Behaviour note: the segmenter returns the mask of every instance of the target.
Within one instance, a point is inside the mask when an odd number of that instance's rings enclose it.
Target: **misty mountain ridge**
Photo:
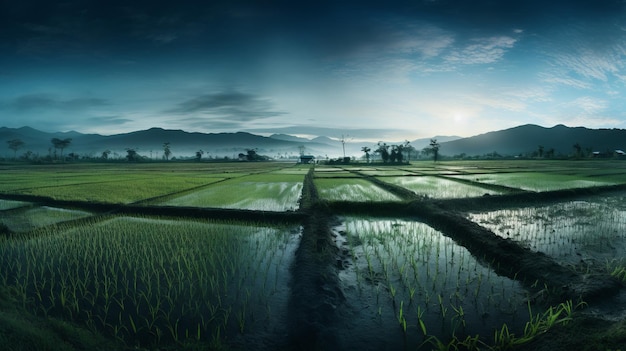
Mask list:
[[[80,155],[100,156],[106,149],[124,156],[127,149],[135,149],[140,155],[158,158],[163,152],[163,144],[169,142],[173,157],[193,157],[197,151],[202,150],[210,157],[234,157],[248,149],[256,149],[258,153],[272,157],[296,157],[302,148],[304,153],[324,157],[342,157],[345,145],[346,156],[363,157],[362,147],[367,146],[374,150],[377,144],[347,141],[344,145],[338,140],[323,136],[310,139],[284,134],[274,134],[268,137],[245,132],[223,133],[205,133],[155,128],[106,136],[95,134],[83,134],[75,131],[48,133],[29,127],[14,128],[0,127],[0,142],[5,143],[4,156],[13,157],[13,151],[8,148],[7,141],[18,138],[24,142],[24,146],[18,151],[18,156],[28,151],[44,156],[53,151],[51,139],[56,138],[62,139],[71,138],[72,142],[64,152],[66,154],[73,152]],[[580,145],[582,149],[602,152],[626,149],[626,129],[591,129],[583,127],[570,127],[559,125],[549,128],[528,124],[502,130],[494,131],[466,138],[454,136],[437,136],[412,140],[409,144],[419,151],[428,147],[431,139],[437,139],[440,145],[440,154],[450,156],[464,154],[469,156],[490,154],[496,152],[503,156],[529,155],[543,145],[544,152],[552,149],[556,155],[572,153],[574,144]],[[401,142],[385,142],[389,145],[403,144]]]

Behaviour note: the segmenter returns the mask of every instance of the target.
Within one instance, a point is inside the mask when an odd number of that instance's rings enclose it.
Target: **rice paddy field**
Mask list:
[[[565,349],[582,331],[563,332],[581,320],[607,323],[610,314],[615,337],[586,335],[589,349],[619,349],[626,311],[626,163],[621,161],[517,161],[422,162],[402,165],[297,165],[277,162],[102,164],[29,165],[25,164],[0,164],[0,349],[285,350],[482,350],[535,349],[539,342],[555,350]]]

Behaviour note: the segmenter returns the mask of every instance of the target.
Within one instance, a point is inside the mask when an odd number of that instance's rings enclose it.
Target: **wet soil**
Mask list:
[[[533,252],[509,240],[504,239],[466,218],[463,212],[469,210],[510,207],[567,200],[590,195],[626,190],[626,185],[618,186],[537,193],[528,192],[459,200],[432,200],[423,198],[408,190],[382,182],[373,177],[360,175],[404,199],[400,202],[378,203],[325,202],[320,200],[314,185],[312,170],[305,178],[300,209],[296,212],[273,212],[124,205],[84,203],[76,201],[57,201],[42,197],[2,195],[6,199],[25,201],[65,208],[77,208],[98,213],[134,213],[173,216],[252,220],[262,222],[303,223],[303,235],[292,266],[291,295],[288,302],[288,333],[282,349],[297,350],[384,349],[384,345],[365,345],[359,342],[360,334],[381,332],[376,330],[361,330],[347,322],[357,314],[346,299],[339,276],[347,254],[338,248],[331,229],[337,215],[355,214],[384,217],[391,216],[419,220],[433,227],[466,248],[476,257],[481,257],[490,262],[497,262],[496,273],[519,280],[533,292],[533,297],[548,303],[558,303],[568,299],[583,300],[593,307],[615,298],[623,289],[620,283],[606,274],[590,272],[583,274],[562,266],[544,254]],[[557,327],[519,349],[526,350],[617,349],[626,345],[626,320],[611,321],[592,315],[579,314],[569,325]],[[339,335],[337,330],[341,330],[348,335]]]

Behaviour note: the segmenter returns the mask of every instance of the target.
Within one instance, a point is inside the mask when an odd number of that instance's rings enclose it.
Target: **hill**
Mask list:
[[[606,152],[612,152],[617,149],[626,150],[626,129],[591,129],[583,127],[568,127],[560,124],[550,128],[543,127],[536,125],[528,124],[504,130],[490,132],[467,138],[441,143],[440,154],[445,155],[456,155],[464,153],[468,155],[483,155],[495,152],[501,155],[526,155],[538,150],[540,145],[544,147],[544,152],[554,148],[555,155],[569,155],[575,153],[574,144],[579,144],[583,150]]]
[[[18,151],[18,155],[23,155],[27,150],[44,157],[53,151],[51,139],[56,138],[62,139],[71,138],[71,143],[63,154],[75,153],[81,155],[99,156],[106,150],[110,150],[112,155],[124,156],[127,149],[135,149],[140,155],[155,158],[161,157],[164,143],[169,142],[173,157],[193,157],[198,150],[203,150],[208,157],[234,157],[248,149],[256,149],[257,153],[274,157],[286,157],[299,155],[300,146],[305,146],[306,152],[315,155],[322,155],[341,152],[335,145],[326,144],[317,140],[311,140],[284,135],[271,137],[266,137],[244,132],[228,133],[201,133],[157,128],[107,136],[95,134],[82,134],[77,132],[49,133],[37,130],[29,127],[15,128],[1,127],[0,132],[0,142],[5,145],[4,152],[5,157],[13,157],[13,151],[8,148],[6,142],[13,139],[21,139],[25,145]]]
[[[163,144],[169,142],[173,157],[193,157],[198,150],[204,150],[206,157],[234,157],[248,149],[256,149],[259,154],[277,158],[297,157],[301,150],[305,153],[324,158],[327,156],[332,158],[342,156],[344,147],[346,156],[362,157],[362,146],[376,147],[375,143],[346,142],[343,146],[341,141],[323,136],[310,139],[283,134],[277,134],[267,137],[244,132],[228,133],[202,133],[156,128],[107,136],[95,134],[84,134],[74,131],[59,133],[49,133],[37,130],[30,127],[12,128],[0,127],[0,141],[4,146],[4,152],[0,154],[6,157],[13,157],[13,151],[8,148],[7,141],[20,138],[25,144],[16,154],[23,155],[27,150],[44,157],[54,151],[51,142],[51,138],[72,139],[70,146],[64,150],[64,154],[75,153],[80,155],[99,156],[106,150],[110,150],[113,157],[123,157],[128,149],[135,149],[140,155],[159,159],[163,153]],[[431,139],[437,139],[441,146],[440,151],[441,155],[453,156],[463,153],[470,156],[496,153],[509,156],[529,155],[537,151],[541,144],[546,152],[553,148],[555,155],[569,155],[575,153],[574,144],[579,144],[583,151],[612,152],[617,149],[626,150],[626,129],[592,129],[559,125],[549,128],[529,124],[508,129],[490,132],[466,138],[451,136],[441,136],[412,140],[411,145],[418,150],[427,147]],[[389,145],[402,143],[387,142]]]

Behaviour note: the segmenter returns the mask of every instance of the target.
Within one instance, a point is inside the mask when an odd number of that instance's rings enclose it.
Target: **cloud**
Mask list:
[[[606,82],[610,75],[619,73],[622,65],[621,61],[621,57],[612,52],[601,53],[592,51],[590,48],[584,48],[572,53],[564,53],[555,57],[555,64],[559,66],[564,67],[570,71],[585,78],[598,80]]]
[[[507,36],[496,36],[496,37],[473,39],[472,43],[460,49],[454,51],[445,57],[446,61],[453,64],[463,64],[467,65],[478,64],[487,64],[499,61],[509,49],[513,48],[518,39]]]
[[[581,111],[581,114],[588,115],[594,115],[600,112],[605,110],[608,106],[608,102],[604,100],[595,98],[588,96],[583,96],[565,104],[566,107]]]
[[[259,119],[285,115],[285,112],[275,110],[274,105],[271,100],[262,98],[252,94],[237,92],[221,92],[219,93],[206,94],[181,102],[175,107],[165,112],[187,115],[200,114],[209,117],[230,121],[247,122]]]
[[[96,98],[80,98],[64,99],[48,94],[27,94],[14,98],[8,102],[8,106],[13,109],[20,111],[39,110],[50,110],[50,109],[66,111],[71,111],[88,109],[94,107],[98,107],[105,106],[109,104],[107,100]]]
[[[591,89],[592,85],[582,80],[569,77],[565,76],[557,76],[550,74],[540,74],[544,82],[559,85],[563,85],[575,88],[582,89]]]
[[[398,129],[373,129],[357,128],[351,129],[341,128],[319,127],[312,125],[300,125],[298,126],[294,126],[275,128],[258,128],[248,129],[247,131],[254,133],[281,133],[297,135],[324,136],[337,139],[338,140],[343,134],[348,139],[356,141],[361,140],[388,140],[391,138],[398,138],[398,140],[402,140],[402,135],[406,135],[406,130]]]

